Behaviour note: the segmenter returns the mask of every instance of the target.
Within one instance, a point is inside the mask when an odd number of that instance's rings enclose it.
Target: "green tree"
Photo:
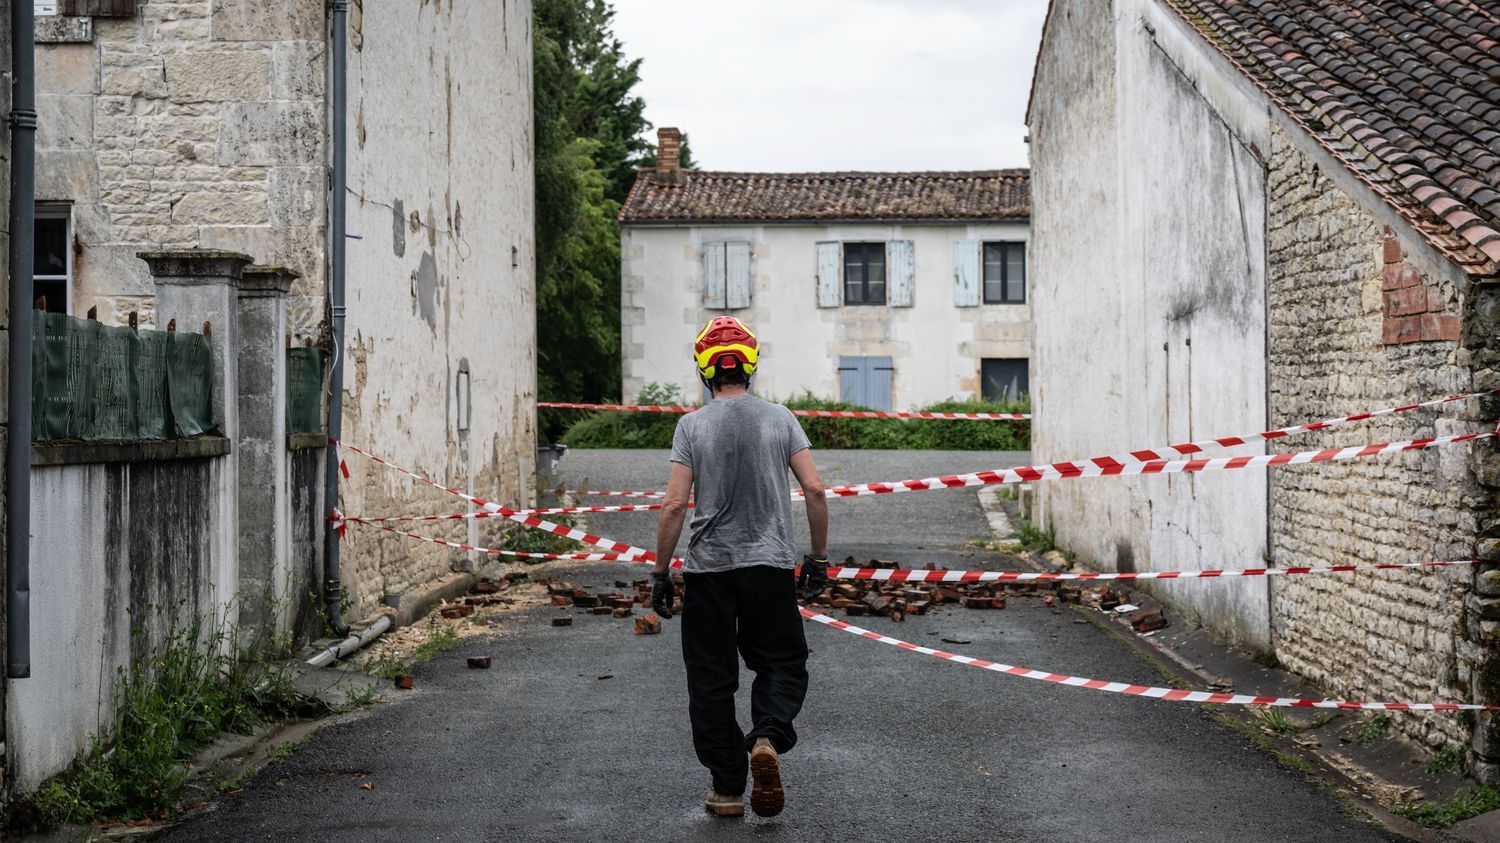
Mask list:
[[[545,400],[597,400],[619,396],[619,205],[631,186],[640,159],[648,149],[643,100],[631,93],[639,79],[639,60],[627,60],[612,30],[613,10],[607,0],[536,0],[534,7],[534,118],[535,128],[538,367],[539,395]],[[543,435],[550,438],[560,431],[562,420],[545,416]]]

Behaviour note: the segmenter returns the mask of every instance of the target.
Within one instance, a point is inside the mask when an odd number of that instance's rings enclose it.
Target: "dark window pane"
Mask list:
[[[68,222],[66,218],[40,217],[35,219],[34,275],[65,275],[67,271],[67,234]]]
[[[66,293],[66,282],[61,280],[36,280],[34,284],[33,301],[46,297],[45,308],[48,312],[59,313],[67,313],[68,305]]]
[[[1004,283],[1000,279],[991,280],[987,278],[984,284],[984,290],[983,295],[985,303],[1002,303],[1004,295]]]
[[[858,304],[863,303],[864,299],[863,285],[852,277],[846,282],[845,291],[845,304]]]
[[[982,395],[987,400],[1012,400],[1028,393],[1028,359],[1005,359],[989,358],[981,360]]]

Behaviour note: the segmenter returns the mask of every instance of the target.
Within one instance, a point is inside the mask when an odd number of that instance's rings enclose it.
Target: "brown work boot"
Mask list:
[[[711,787],[705,799],[704,806],[706,811],[716,816],[725,817],[744,817],[743,795],[729,795],[721,794]]]
[[[750,766],[753,784],[750,800],[751,807],[758,816],[771,817],[780,813],[784,806],[784,792],[780,778],[778,753],[766,737],[759,737],[750,752]]]

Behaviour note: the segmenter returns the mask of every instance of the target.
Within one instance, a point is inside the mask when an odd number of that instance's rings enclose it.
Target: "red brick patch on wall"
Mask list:
[[[1423,277],[1419,270],[1405,261],[1399,241],[1387,228],[1383,244],[1383,344],[1390,345],[1429,341],[1455,341],[1459,339],[1459,316],[1451,312],[1439,287]]]

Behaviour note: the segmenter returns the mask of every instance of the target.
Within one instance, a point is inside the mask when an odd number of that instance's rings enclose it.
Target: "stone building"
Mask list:
[[[756,329],[766,360],[755,382],[759,394],[784,398],[806,393],[883,410],[912,408],[950,398],[1015,397],[1028,391],[1031,307],[1027,293],[1028,179],[1026,170],[894,173],[738,173],[679,169],[677,129],[661,129],[658,168],[641,171],[621,210],[623,398],[632,399],[646,383],[676,384],[694,401],[703,393],[690,356],[692,337],[710,317],[730,313]]]
[[[1053,0],[1048,15],[1029,108],[1033,165],[1036,459],[1050,461],[1248,432],[1498,386],[1495,340],[1500,274],[1500,16],[1480,2],[1387,4],[1358,0],[1272,0],[1254,5],[1215,0]],[[1039,483],[1036,515],[1089,564],[1119,571],[1419,561],[1479,557],[1500,562],[1499,461],[1484,442],[1379,459],[1248,472]],[[1453,570],[1166,584],[1157,593],[1226,640],[1270,655],[1342,698],[1499,702],[1494,575]],[[1303,450],[1490,429],[1500,409],[1493,400],[1472,400],[1288,439],[1273,450]],[[1481,777],[1499,779],[1500,732],[1448,714],[1394,717],[1396,726],[1435,747],[1470,741]]]
[[[494,500],[522,501],[530,494],[534,461],[534,299],[530,2],[519,0],[474,4],[386,1],[350,4],[348,76],[347,321],[344,439]],[[114,0],[108,3],[52,3],[37,24],[39,254],[51,261],[38,269],[38,290],[50,309],[80,314],[97,305],[101,321],[119,323],[133,310],[152,325],[153,288],[142,250],[198,248],[231,250],[298,273],[288,300],[287,329],[293,343],[324,337],[329,185],[329,13],[323,0]],[[437,548],[361,532],[344,554],[343,573],[355,619],[469,562]],[[390,514],[443,506],[430,493],[352,458],[342,507],[352,514]]]

